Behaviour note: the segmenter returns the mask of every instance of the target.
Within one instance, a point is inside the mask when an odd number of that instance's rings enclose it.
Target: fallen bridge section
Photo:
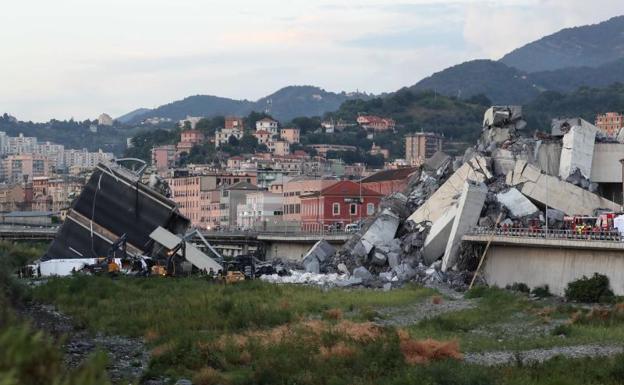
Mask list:
[[[569,215],[594,215],[595,209],[605,209],[617,212],[621,209],[620,205],[558,178],[548,175],[542,173],[540,169],[523,161],[518,161],[514,170],[509,173],[506,178],[506,183],[511,186],[517,186],[522,194],[532,199],[550,207],[560,210]]]

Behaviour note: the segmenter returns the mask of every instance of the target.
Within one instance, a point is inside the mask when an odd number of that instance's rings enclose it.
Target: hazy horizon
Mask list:
[[[92,119],[104,112],[116,117],[141,107],[151,108],[192,95],[206,94],[239,99],[255,100],[288,85],[314,85],[334,92],[358,90],[375,94],[394,91],[450,66],[472,59],[498,59],[507,52],[563,28],[596,23],[624,13],[624,2],[612,0],[594,2],[551,0],[430,0],[397,2],[381,0],[320,0],[315,2],[296,0],[283,4],[276,0],[260,2],[237,0],[212,6],[198,0],[177,0],[92,1],[64,0],[56,1],[26,0],[6,4],[0,18],[0,33],[4,54],[0,67],[0,113],[8,112],[21,120],[46,121],[50,119]]]

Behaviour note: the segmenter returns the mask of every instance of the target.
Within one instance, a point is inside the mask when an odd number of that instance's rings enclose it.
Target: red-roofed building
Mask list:
[[[417,167],[406,167],[404,168],[393,169],[380,171],[365,178],[361,182],[363,186],[385,196],[387,196],[397,192],[403,193],[407,188],[408,182],[412,175],[419,172]]]
[[[362,115],[357,118],[357,123],[362,127],[366,129],[372,129],[375,131],[379,131],[394,130],[395,126],[395,121],[390,118],[384,118],[376,116],[370,115]]]
[[[314,193],[300,196],[301,204],[301,225],[303,230],[308,231],[319,231],[324,228],[326,231],[331,227],[343,230],[346,225],[369,217],[375,214],[383,195],[352,181],[341,181]]]

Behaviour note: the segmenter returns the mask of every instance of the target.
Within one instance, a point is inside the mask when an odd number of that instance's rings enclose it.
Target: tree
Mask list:
[[[244,118],[244,123],[245,127],[251,130],[255,130],[256,126],[256,122],[265,118],[268,118],[273,119],[271,115],[261,112],[252,111],[248,116]]]
[[[239,140],[233,135],[231,135],[228,139],[228,144],[231,146],[238,146],[239,144]]]

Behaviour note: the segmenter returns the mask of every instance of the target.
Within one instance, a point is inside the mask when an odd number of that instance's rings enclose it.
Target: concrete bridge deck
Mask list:
[[[477,228],[462,237],[462,241],[482,243],[486,243],[491,240],[493,245],[520,246],[527,247],[584,249],[591,250],[605,250],[624,251],[624,243],[621,236],[616,232],[593,233],[581,234],[566,230],[536,230],[524,229],[502,230],[481,229]]]
[[[589,233],[581,234],[570,231],[534,231],[527,229],[515,229],[511,231],[476,229],[463,237],[463,241],[483,244],[492,241],[481,273],[489,284],[503,287],[517,283],[525,283],[531,288],[547,285],[553,294],[564,295],[567,284],[584,276],[590,277],[595,273],[606,275],[609,279],[612,290],[618,295],[624,295],[624,243],[617,232],[601,233]]]

